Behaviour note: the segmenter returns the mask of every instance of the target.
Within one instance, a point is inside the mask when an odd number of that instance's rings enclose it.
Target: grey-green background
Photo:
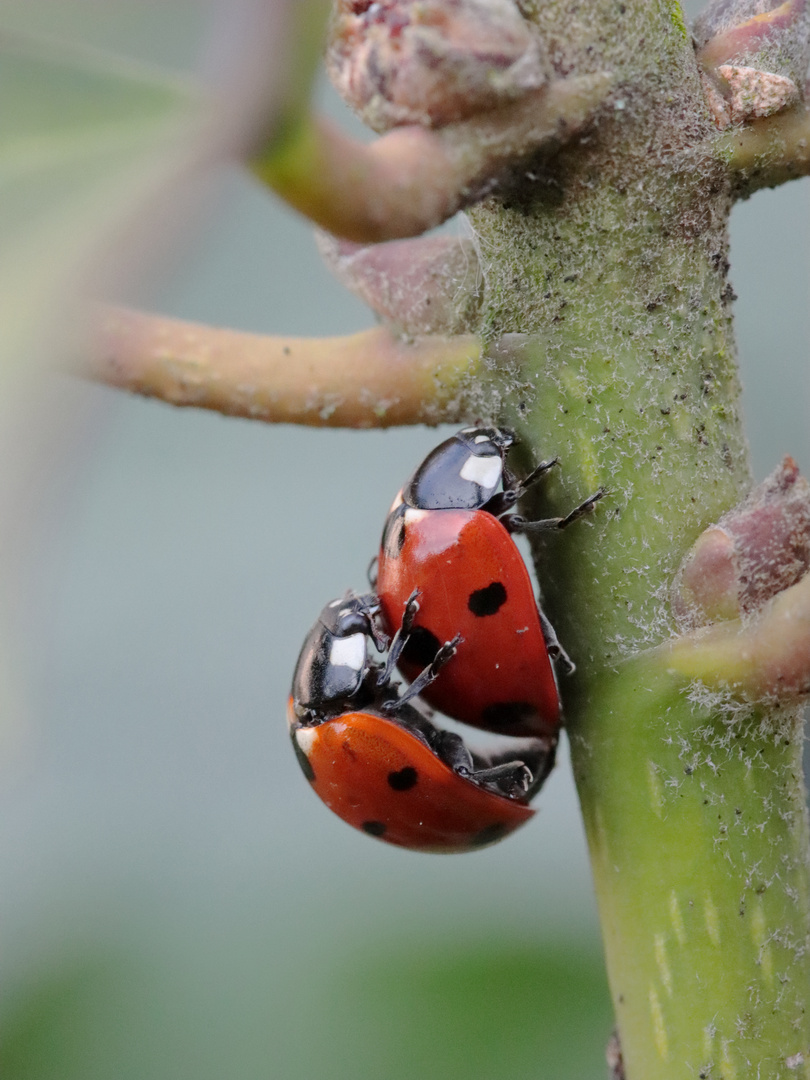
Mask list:
[[[269,1077],[321,1080],[364,1077],[598,1078],[610,1020],[583,836],[565,754],[529,826],[500,846],[466,856],[438,858],[390,849],[348,829],[312,796],[289,751],[284,720],[285,697],[300,641],[321,605],[348,586],[362,586],[386,508],[401,481],[443,433],[424,429],[355,433],[273,427],[144,401],[63,377],[47,393],[71,421],[53,442],[53,463],[31,500],[33,519],[18,622],[30,716],[10,762],[0,773],[0,921],[3,943],[0,1055],[4,1078]],[[261,332],[319,336],[350,332],[371,325],[371,313],[334,283],[317,258],[309,227],[235,169],[220,176],[188,244],[141,296],[169,314]],[[758,478],[789,451],[809,471],[810,234],[807,181],[756,196],[733,213],[732,266],[750,441]],[[177,66],[193,67],[204,30],[204,4],[39,3],[0,4],[0,29],[36,26]]]

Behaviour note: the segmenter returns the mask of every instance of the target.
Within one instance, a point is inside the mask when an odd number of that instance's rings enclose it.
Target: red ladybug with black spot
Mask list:
[[[401,696],[390,678],[420,608],[415,594],[407,599],[385,664],[370,659],[370,646],[383,650],[389,642],[378,626],[379,602],[375,596],[349,594],[326,605],[306,639],[296,667],[288,710],[289,731],[300,766],[315,792],[331,810],[353,827],[394,845],[426,852],[462,852],[484,847],[511,833],[535,814],[528,804],[553,767],[557,740],[524,740],[486,756],[470,751],[458,735],[436,728],[419,705],[418,694],[451,666],[460,639],[447,640]]]
[[[557,460],[542,462],[521,482],[507,468],[504,456],[515,440],[513,434],[497,427],[465,428],[433,450],[396,497],[385,523],[378,560],[376,586],[385,625],[396,625],[404,603],[415,588],[420,592],[420,611],[399,659],[399,669],[410,680],[437,655],[441,641],[458,632],[462,638],[452,665],[422,692],[427,703],[449,716],[480,728],[517,736],[555,736],[560,724],[560,704],[553,659],[567,672],[574,669],[536,600],[531,579],[512,533],[562,529],[591,511],[605,492],[599,490],[564,517],[532,522],[512,512],[519,497],[554,466]]]

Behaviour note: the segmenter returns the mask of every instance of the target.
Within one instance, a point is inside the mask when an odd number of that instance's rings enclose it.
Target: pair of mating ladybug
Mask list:
[[[528,804],[553,768],[560,722],[560,705],[552,659],[569,672],[573,667],[536,602],[530,577],[511,533],[562,528],[591,510],[603,493],[598,491],[564,518],[530,522],[511,512],[519,497],[556,463],[543,462],[521,482],[508,470],[504,458],[515,437],[498,428],[466,428],[431,452],[396,498],[386,520],[378,560],[376,594],[350,594],[327,605],[307,637],[297,663],[288,712],[292,742],[303,771],[322,801],[349,824],[395,845],[437,853],[470,850],[498,841],[534,815]],[[423,703],[478,728],[524,738],[486,755],[470,751],[459,736],[434,726]],[[401,694],[392,679],[396,666],[412,682]],[[387,657],[384,663],[370,658],[370,645]]]

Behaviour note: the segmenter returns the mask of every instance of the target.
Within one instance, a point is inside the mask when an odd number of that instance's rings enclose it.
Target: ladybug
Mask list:
[[[542,462],[521,482],[506,467],[505,454],[514,441],[512,433],[500,428],[464,428],[432,451],[397,496],[387,516],[378,557],[376,588],[385,625],[395,625],[404,602],[415,588],[421,589],[420,610],[399,658],[399,669],[410,680],[436,656],[442,640],[459,631],[462,637],[453,663],[440,679],[423,689],[426,702],[449,716],[480,728],[517,736],[554,736],[560,725],[560,701],[552,659],[569,673],[574,669],[535,598],[531,578],[512,533],[563,528],[592,510],[604,493],[601,489],[564,517],[531,522],[511,511],[520,496],[556,464],[556,460]]]
[[[401,695],[390,676],[420,608],[417,595],[410,595],[384,665],[370,658],[370,643],[381,651],[389,642],[379,628],[379,602],[375,596],[349,594],[326,605],[306,639],[296,667],[288,709],[290,736],[302,770],[316,793],[331,810],[353,827],[394,845],[427,852],[461,852],[484,847],[509,834],[532,817],[535,812],[528,804],[553,767],[557,740],[528,740],[486,757],[470,751],[458,735],[436,728],[419,705],[418,693],[437,678],[453,660],[460,640],[454,637],[439,648],[430,663]]]

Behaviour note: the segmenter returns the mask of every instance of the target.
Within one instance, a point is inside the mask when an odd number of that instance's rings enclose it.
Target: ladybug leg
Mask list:
[[[554,531],[565,528],[580,518],[591,512],[595,506],[606,494],[605,489],[600,489],[565,516],[534,521],[529,521],[520,515],[514,514],[506,515],[500,519],[502,523],[510,533],[523,533],[539,531]]]
[[[395,705],[401,705],[418,696],[431,683],[435,680],[441,669],[456,653],[458,644],[462,641],[462,636],[457,634],[452,640],[444,643],[438,651],[431,664],[426,667],[406,689]]]
[[[411,594],[405,604],[401,623],[391,642],[385,666],[378,677],[377,684],[381,686],[389,682],[412,630],[414,620],[419,610],[418,596],[420,591],[417,587]]]
[[[521,761],[512,761],[486,769],[482,769],[466,772],[462,769],[455,769],[459,774],[479,785],[494,791],[498,794],[513,798],[523,799],[533,782],[533,776],[531,770]]]
[[[456,733],[445,731],[437,731],[438,738],[433,747],[438,756],[459,775],[498,794],[523,800],[534,795],[548,776],[554,764],[556,739],[548,747],[544,741],[535,740],[525,743],[528,751],[527,762],[510,757],[515,751],[511,748],[497,756],[494,764],[473,755]]]
[[[386,704],[386,709],[395,711],[398,707],[419,695],[437,676],[442,668],[456,653],[458,644],[462,640],[461,635],[456,635],[451,641],[445,642],[437,652],[433,660],[415,679],[399,698]],[[395,668],[412,630],[414,621],[420,606],[418,601],[419,589],[416,588],[406,602],[401,624],[392,640],[385,666],[378,676],[377,682],[378,686],[385,686],[391,679]]]
[[[502,785],[501,793],[513,794],[527,802],[533,798],[544,784],[554,767],[558,741],[557,735],[536,739],[520,740],[517,746],[510,745],[486,756],[474,755],[475,767],[474,779],[488,779]],[[524,785],[520,769],[521,764],[528,771],[528,780]],[[521,786],[512,792],[503,790],[503,786],[516,783]]]
[[[527,800],[531,800],[540,790],[555,766],[558,740],[557,735],[541,740],[537,740],[538,746],[531,755],[527,757],[527,761],[533,773],[533,779],[526,794]]]
[[[389,636],[382,628],[380,624],[381,614],[381,606],[377,597],[372,593],[358,597],[361,606],[359,610],[365,620],[367,633],[371,637],[378,652],[383,652],[389,645]],[[350,592],[347,596],[351,596]]]
[[[555,466],[559,463],[559,458],[555,458],[541,462],[525,477],[519,481],[509,473],[508,478],[504,483],[504,487],[517,492],[518,497],[522,496],[526,491],[543,477]]]
[[[538,613],[548,654],[562,669],[564,674],[571,675],[577,668],[563,648],[558,639],[554,627],[538,604]]]
[[[555,458],[548,461],[541,462],[528,476],[521,480],[504,467],[503,478],[503,491],[492,496],[481,508],[494,516],[499,517],[513,507],[526,491],[544,476],[552,468],[559,463],[559,459]]]
[[[468,776],[476,770],[472,755],[460,736],[456,733],[437,729],[437,737],[433,746],[434,752],[440,757],[443,762],[456,772]]]

